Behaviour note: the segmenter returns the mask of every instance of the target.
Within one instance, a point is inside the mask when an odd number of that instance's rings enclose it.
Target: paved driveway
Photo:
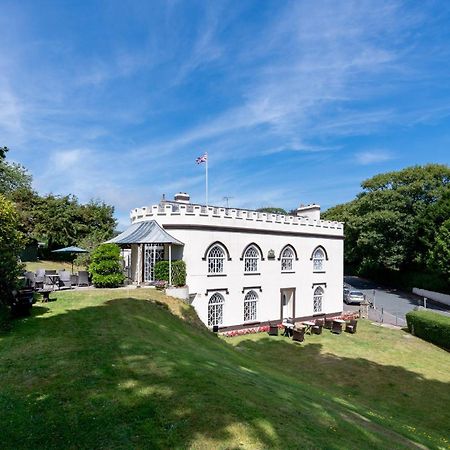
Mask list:
[[[383,308],[385,312],[404,320],[405,314],[417,306],[423,306],[423,299],[413,294],[406,293],[398,290],[384,287],[374,282],[354,276],[348,276],[344,277],[344,282],[353,288],[361,291],[366,294],[366,298],[372,301],[374,298],[374,305],[378,311]],[[431,309],[450,315],[450,311],[445,306],[427,300],[427,309]],[[350,310],[356,307],[344,304],[344,309]]]

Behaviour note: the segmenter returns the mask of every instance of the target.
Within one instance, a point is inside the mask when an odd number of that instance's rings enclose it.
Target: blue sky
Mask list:
[[[121,228],[127,223],[130,208],[156,203],[164,192],[169,197],[179,190],[189,192],[196,203],[204,201],[204,168],[193,161],[206,150],[209,154],[210,204],[224,204],[223,196],[230,196],[230,206],[254,208],[273,205],[290,209],[302,203],[320,203],[323,209],[354,198],[361,181],[375,174],[427,162],[450,163],[450,2],[354,1],[166,1],[0,1],[0,145],[11,147],[10,158],[25,165],[34,176],[34,187],[41,193],[76,194],[83,202],[95,197],[115,206]]]

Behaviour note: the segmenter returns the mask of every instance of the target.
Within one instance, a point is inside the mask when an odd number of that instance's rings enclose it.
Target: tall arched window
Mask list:
[[[281,269],[283,272],[286,271],[291,271],[293,270],[293,266],[294,252],[292,248],[293,247],[288,246],[282,251],[281,258]]]
[[[223,310],[224,298],[221,294],[216,292],[210,297],[208,305],[208,326],[221,325],[223,322]]]
[[[210,250],[207,257],[208,263],[208,273],[224,273],[224,265],[225,253],[222,247],[218,245],[214,245]]]
[[[245,295],[244,302],[244,322],[251,321],[255,321],[257,317],[257,306],[258,296],[255,291],[251,290]]]
[[[259,250],[258,252],[257,248],[252,245],[246,249],[244,256],[244,271],[247,272],[257,272],[258,270],[258,264],[260,257]]]
[[[314,251],[313,256],[313,270],[316,271],[323,271],[324,269],[325,254],[324,250],[320,247],[319,247]]]
[[[322,311],[322,303],[324,292],[323,288],[319,286],[314,290],[313,299],[313,312],[316,313],[321,313]]]

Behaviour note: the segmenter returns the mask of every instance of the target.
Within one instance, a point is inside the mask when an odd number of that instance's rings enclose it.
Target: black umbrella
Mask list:
[[[58,249],[51,252],[60,253],[69,253],[73,254],[84,253],[88,253],[88,250],[83,249],[75,246],[72,246],[59,249]],[[72,269],[71,271],[73,275],[73,258],[72,260]]]

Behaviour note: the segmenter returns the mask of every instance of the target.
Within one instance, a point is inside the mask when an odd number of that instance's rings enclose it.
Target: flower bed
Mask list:
[[[240,329],[222,332],[218,333],[222,336],[227,337],[232,337],[264,332],[269,332],[269,325],[263,325],[265,326],[260,326]],[[332,320],[336,319],[347,320],[356,319],[360,316],[358,312],[347,312],[337,316],[328,318]],[[285,326],[281,323],[277,324],[278,329],[283,330]]]

